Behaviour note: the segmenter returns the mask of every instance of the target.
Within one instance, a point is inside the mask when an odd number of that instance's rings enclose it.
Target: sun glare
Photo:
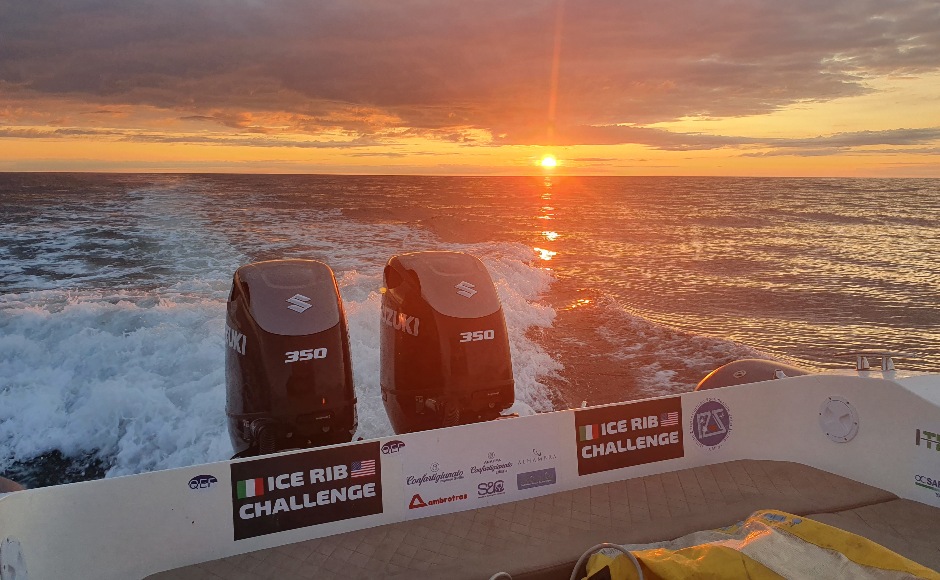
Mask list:
[[[555,157],[550,155],[545,155],[541,160],[540,165],[544,168],[553,168],[557,166],[557,161]]]

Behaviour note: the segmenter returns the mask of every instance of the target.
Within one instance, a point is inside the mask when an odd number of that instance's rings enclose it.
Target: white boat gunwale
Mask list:
[[[31,577],[141,578],[172,569],[324,537],[432,516],[528,500],[546,495],[736,461],[774,461],[801,464],[859,482],[906,500],[940,508],[940,496],[914,484],[914,477],[922,472],[940,473],[940,452],[915,443],[915,433],[940,433],[940,376],[865,371],[843,375],[809,375],[603,406],[616,409],[651,401],[677,398],[681,401],[682,457],[578,476],[576,413],[596,408],[561,411],[515,419],[381,438],[376,442],[402,441],[402,451],[380,456],[383,513],[257,536],[237,541],[233,539],[232,465],[271,458],[230,461],[77,484],[17,492],[0,497],[0,540],[15,539]],[[558,476],[553,484],[437,505],[425,511],[408,509],[415,488],[406,485],[407,475],[437,462],[459,462],[468,469],[488,453],[513,458],[539,447]],[[857,409],[860,424],[856,438],[844,444],[831,441],[819,426],[820,404],[829,397],[843,397]],[[692,437],[691,412],[709,399],[720,401],[730,415],[730,431],[720,446],[706,447]],[[186,481],[203,474],[211,474],[218,482],[207,489],[188,489]],[[297,451],[270,457],[303,456],[311,451]],[[522,471],[518,464],[505,475],[514,476]],[[485,480],[465,475],[468,484]],[[350,443],[332,448],[352,447],[363,443]],[[440,486],[443,494],[455,488]]]

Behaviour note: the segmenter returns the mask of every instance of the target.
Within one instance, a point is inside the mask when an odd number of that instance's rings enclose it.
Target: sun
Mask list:
[[[546,155],[541,159],[540,164],[543,168],[553,168],[557,166],[557,161],[555,157],[551,155]]]

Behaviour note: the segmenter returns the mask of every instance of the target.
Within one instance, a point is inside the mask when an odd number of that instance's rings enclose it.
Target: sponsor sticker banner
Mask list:
[[[681,425],[681,397],[669,398],[580,410],[575,410],[575,434],[578,452],[578,474],[584,475],[671,459],[684,457],[683,436]]]
[[[313,525],[383,513],[379,441],[356,445],[316,450],[284,456],[265,458],[231,464],[234,539],[239,540]]]
[[[572,450],[560,451],[571,441],[559,439],[558,434],[568,432],[571,418],[569,414],[547,414],[542,416],[467,425],[454,428],[411,434],[405,439],[407,446],[395,455],[383,457],[388,461],[400,461],[402,466],[401,485],[403,493],[401,501],[406,520],[482,507],[550,492],[565,477],[561,468],[566,462],[570,467],[569,475],[574,471],[574,463],[570,458]],[[546,470],[552,472],[524,480],[520,487],[517,475]],[[395,446],[390,446],[390,454]]]

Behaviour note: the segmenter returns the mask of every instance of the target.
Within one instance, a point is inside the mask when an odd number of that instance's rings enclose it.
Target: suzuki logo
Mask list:
[[[465,297],[470,298],[477,293],[474,286],[471,282],[463,281],[458,284],[454,287],[457,289],[457,294]]]
[[[285,301],[291,304],[287,308],[299,313],[303,313],[312,306],[309,302],[311,299],[301,294],[296,294]]]

